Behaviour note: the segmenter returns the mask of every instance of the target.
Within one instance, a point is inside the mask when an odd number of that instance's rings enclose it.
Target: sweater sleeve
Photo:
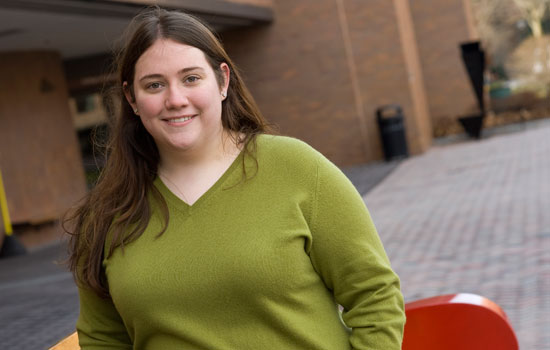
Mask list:
[[[76,327],[78,334],[80,346],[82,350],[132,349],[132,342],[128,334],[124,324],[111,299],[109,298],[101,298],[91,290],[79,287],[80,307],[80,312]]]
[[[390,263],[364,202],[352,184],[338,168],[323,157],[318,164],[316,196],[313,203],[311,224],[312,240],[310,255],[314,267],[328,288],[333,292],[335,299],[343,308],[343,321],[351,329],[350,342],[351,347],[356,350],[401,349],[401,345],[405,320],[403,300],[398,277],[391,268]]]

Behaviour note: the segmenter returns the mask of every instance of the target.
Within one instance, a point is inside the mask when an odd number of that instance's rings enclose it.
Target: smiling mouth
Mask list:
[[[190,120],[195,117],[194,115],[192,116],[179,117],[173,118],[167,118],[163,120],[170,123],[180,123],[185,122],[189,120]]]

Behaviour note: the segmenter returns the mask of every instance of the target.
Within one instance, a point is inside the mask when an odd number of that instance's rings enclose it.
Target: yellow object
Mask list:
[[[80,348],[78,340],[78,336],[76,332],[74,332],[74,333],[64,339],[49,349],[50,350],[79,350]]]
[[[4,186],[2,176],[1,169],[0,171],[0,207],[3,221],[6,235],[8,236],[12,236],[13,231],[10,219],[9,214]]]

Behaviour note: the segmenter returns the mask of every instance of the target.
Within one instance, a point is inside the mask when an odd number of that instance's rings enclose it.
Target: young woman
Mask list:
[[[71,267],[79,286],[81,308],[77,326],[81,349],[193,349],[218,350],[267,349],[343,349],[400,349],[404,322],[403,302],[398,279],[391,267],[364,203],[352,185],[332,163],[303,142],[287,137],[268,135],[268,127],[236,69],[215,36],[198,20],[185,14],[154,8],[137,15],[129,28],[128,39],[118,57],[121,109],[111,133],[107,162],[98,183],[72,215]]]

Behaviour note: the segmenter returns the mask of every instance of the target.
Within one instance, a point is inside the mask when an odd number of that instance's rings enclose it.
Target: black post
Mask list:
[[[483,94],[485,63],[485,55],[483,50],[481,49],[479,41],[470,42],[460,44],[463,62],[469,75],[472,86],[477,99],[480,112],[479,114],[459,118],[459,120],[465,130],[469,136],[477,138],[481,137],[481,131],[485,114],[485,110]]]

